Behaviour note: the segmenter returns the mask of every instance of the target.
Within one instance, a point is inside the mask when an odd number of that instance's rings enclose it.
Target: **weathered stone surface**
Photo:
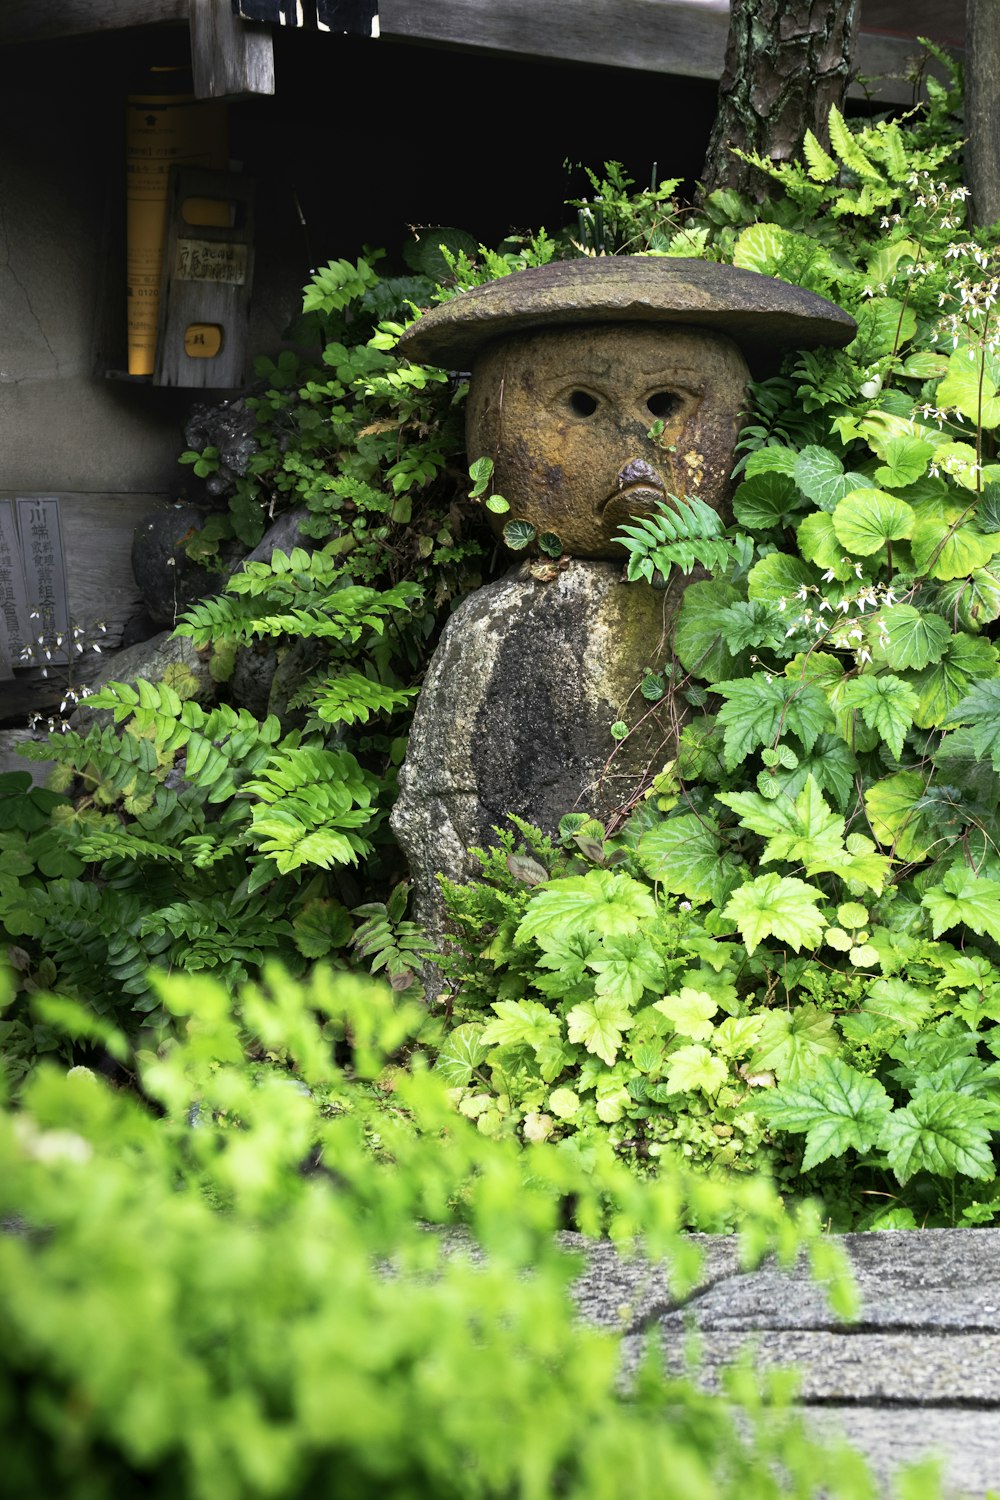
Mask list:
[[[200,599],[219,592],[225,573],[198,564],[187,556],[185,546],[205,522],[205,513],[193,506],[176,505],[151,517],[136,528],[132,551],[132,568],[149,617],[157,627],[173,626],[184,611]]]
[[[490,516],[498,535],[509,520],[520,520],[559,537],[564,552],[576,557],[624,557],[624,548],[614,539],[623,523],[651,513],[669,496],[697,497],[719,511],[727,508],[734,451],[745,403],[748,368],[737,346],[725,336],[699,329],[627,323],[606,327],[538,331],[492,344],[475,363],[467,408],[467,449],[470,462],[485,456],[494,461],[493,488],[510,502],[509,514]]]
[[[475,288],[424,314],[401,338],[399,348],[407,357],[468,370],[478,353],[492,340],[541,328],[587,324],[637,322],[693,325],[722,333],[733,339],[751,359],[758,353],[783,347],[842,346],[853,340],[857,326],[849,316],[827,300],[789,284],[740,268],[687,258],[634,256],[574,259],[525,270]]]
[[[626,1386],[652,1336],[660,1339],[667,1370],[690,1374],[690,1336],[696,1333],[701,1358],[694,1377],[708,1389],[720,1390],[723,1368],[748,1351],[761,1373],[795,1366],[801,1379],[798,1401],[810,1427],[822,1436],[843,1435],[865,1455],[888,1495],[890,1476],[905,1464],[933,1454],[941,1459],[947,1496],[980,1496],[1000,1486],[1000,1229],[870,1232],[841,1237],[860,1291],[860,1317],[853,1325],[839,1322],[804,1264],[784,1272],[767,1263],[759,1271],[740,1273],[735,1239],[695,1236],[708,1250],[700,1286],[684,1301],[672,1296],[664,1270],[640,1259],[621,1259],[611,1246],[581,1244],[588,1266],[575,1291],[582,1317],[598,1326],[623,1329],[622,1366]]]
[[[169,631],[164,631],[150,639],[116,654],[90,686],[94,692],[110,681],[132,684],[140,679],[160,683],[170,668],[181,668],[195,678],[197,685],[195,696],[201,701],[212,700],[218,687],[211,677],[206,660],[201,658],[188,637],[174,637]],[[74,728],[85,730],[98,718],[100,711],[89,708],[85,699],[70,718]]]
[[[200,452],[209,446],[218,449],[219,468],[205,479],[205,487],[210,496],[219,497],[228,494],[234,487],[236,478],[244,475],[250,458],[257,450],[255,435],[257,415],[246,406],[244,398],[216,403],[198,403],[193,408],[184,428],[184,437],[188,448]]]
[[[34,785],[43,786],[49,773],[53,768],[56,762],[31,760],[18,753],[18,746],[25,743],[36,743],[45,740],[48,736],[43,732],[36,732],[29,729],[12,729],[0,731],[0,775],[12,772],[27,772],[31,775]]]
[[[527,564],[470,596],[452,616],[435,654],[417,708],[392,824],[410,866],[419,917],[437,934],[442,928],[436,873],[461,881],[478,868],[467,852],[469,846],[496,842],[491,830],[513,812],[553,833],[562,815],[576,809],[603,817],[635,795],[651,762],[656,770],[669,753],[674,733],[668,697],[651,708],[642,726],[616,747],[609,732],[649,666],[662,663],[681,588],[658,591],[644,584],[622,584],[620,570],[608,562],[572,561],[560,567]]]

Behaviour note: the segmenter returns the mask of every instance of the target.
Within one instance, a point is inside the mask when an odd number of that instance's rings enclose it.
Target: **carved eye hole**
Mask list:
[[[661,419],[666,419],[674,415],[681,405],[681,399],[676,394],[665,391],[659,391],[652,394],[647,401],[647,409],[654,418]]]
[[[569,397],[569,407],[575,415],[584,418],[592,416],[598,408],[598,402],[596,398],[586,391],[580,390],[574,390]]]

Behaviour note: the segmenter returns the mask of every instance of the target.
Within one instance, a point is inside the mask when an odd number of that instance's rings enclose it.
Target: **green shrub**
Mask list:
[[[177,1033],[156,1052],[130,1058],[123,1039],[105,1026],[102,1039],[124,1058],[143,1096],[114,1087],[88,1069],[41,1065],[26,1087],[20,1111],[0,1110],[0,1408],[5,1494],[16,1500],[57,1493],[69,1500],[123,1500],[138,1494],[194,1500],[295,1496],[609,1498],[626,1485],[636,1497],[874,1496],[860,1460],[814,1445],[785,1406],[787,1381],[759,1392],[748,1372],[734,1374],[728,1398],[711,1398],[657,1372],[652,1354],[628,1397],[619,1386],[617,1338],[578,1324],[567,1290],[580,1262],[555,1236],[570,1201],[584,1226],[606,1225],[626,1244],[641,1233],[651,1254],[671,1257],[679,1284],[689,1286],[696,1267],[678,1232],[687,1198],[724,1213],[728,1196],[690,1173],[643,1185],[596,1147],[586,1167],[551,1145],[527,1153],[485,1137],[455,1113],[420,1060],[427,1012],[366,981],[318,972],[306,987],[272,970],[264,987],[244,986],[235,1000],[210,976],[177,976],[156,981]],[[750,1258],[775,1240],[788,1256],[803,1239],[766,1188],[747,1183],[741,1193]],[[50,1025],[93,1033],[93,1019],[72,1002],[35,1002]],[[812,1241],[826,1273],[837,1270],[822,1239]]]

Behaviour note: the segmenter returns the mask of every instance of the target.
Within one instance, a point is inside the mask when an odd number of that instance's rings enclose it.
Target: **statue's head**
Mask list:
[[[569,555],[594,558],[622,555],[614,535],[629,518],[648,514],[667,496],[698,497],[721,512],[726,508],[751,359],[792,346],[848,343],[856,330],[852,319],[823,298],[752,272],[707,262],[647,257],[619,257],[571,261],[520,272],[458,297],[422,317],[400,340],[402,353],[449,367],[472,369],[466,425],[469,460],[488,456],[494,463],[493,486],[511,505],[508,514],[492,518],[498,531],[510,520],[528,521],[538,533],[554,532]]]

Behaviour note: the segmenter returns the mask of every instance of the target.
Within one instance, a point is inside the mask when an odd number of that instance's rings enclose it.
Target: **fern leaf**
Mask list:
[[[884,178],[860,147],[855,137],[848,128],[839,110],[834,106],[830,109],[829,128],[832,147],[844,165],[860,177],[873,181],[883,182]]]
[[[819,183],[826,183],[834,180],[838,172],[838,165],[827,153],[811,130],[807,130],[803,142],[803,152],[807,161],[811,178]]]

